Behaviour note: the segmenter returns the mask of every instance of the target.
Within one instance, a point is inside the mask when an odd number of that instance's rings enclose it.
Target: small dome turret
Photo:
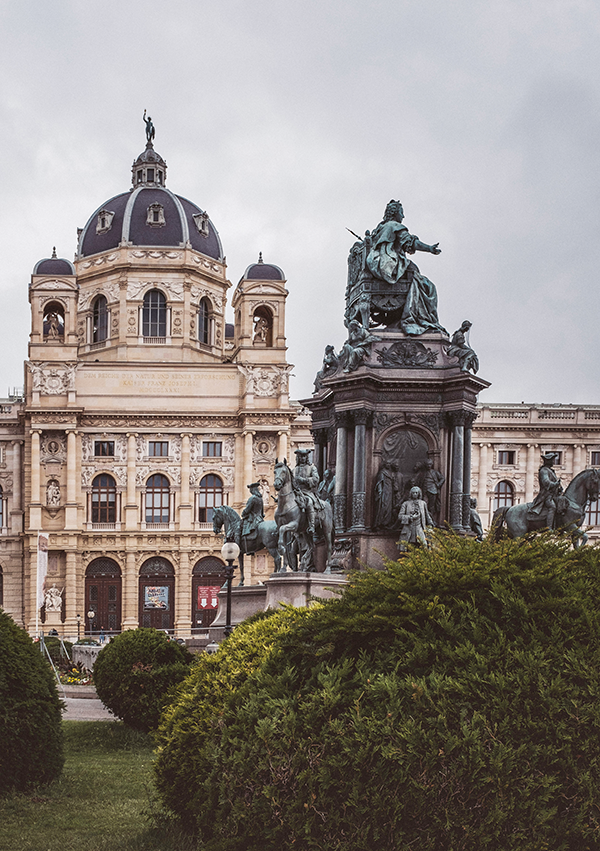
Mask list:
[[[248,266],[240,282],[244,280],[274,280],[285,281],[285,276],[281,268],[273,264],[267,264],[263,262],[262,252],[259,252],[258,262]]]
[[[56,249],[54,246],[51,258],[46,258],[38,261],[35,265],[33,271],[33,275],[66,276],[75,276],[75,270],[73,264],[69,261],[65,259],[57,257]]]

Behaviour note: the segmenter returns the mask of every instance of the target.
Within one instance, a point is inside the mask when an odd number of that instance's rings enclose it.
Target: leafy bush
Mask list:
[[[296,610],[290,607],[273,612],[259,613],[240,624],[214,655],[204,653],[200,655],[189,676],[178,690],[177,699],[165,710],[157,736],[158,754],[155,766],[155,778],[162,800],[169,809],[178,815],[187,827],[195,828],[197,810],[200,805],[199,796],[204,794],[198,779],[212,767],[206,758],[205,749],[216,724],[230,701],[236,702],[240,690],[248,678],[262,663],[271,651],[275,637],[290,627],[293,622],[304,615],[307,610]]]
[[[170,691],[188,675],[192,656],[187,650],[175,642],[170,641],[165,633],[148,628],[125,631],[115,637],[100,651],[93,668],[93,674],[98,696],[109,710],[131,728],[147,732],[157,727],[161,711],[168,702]]]
[[[443,535],[431,551],[414,550],[384,571],[355,574],[342,597],[308,612],[274,637],[262,664],[226,700],[208,707],[188,699],[186,731],[200,730],[190,738],[199,772],[177,791],[196,812],[198,829],[209,851],[270,851],[276,849],[425,849],[528,851],[596,848],[600,825],[600,561],[598,549],[569,550],[560,540],[545,535],[532,541],[476,542]],[[179,729],[169,742],[164,735],[158,781],[164,801],[178,813],[185,804],[166,797],[160,774],[171,750],[181,746]],[[197,671],[196,693],[203,696],[210,685],[209,670]]]
[[[44,642],[51,658],[55,665],[70,661],[63,651],[63,647],[59,638],[52,636],[44,636]],[[65,640],[63,643],[67,653],[71,656],[72,646],[73,646],[71,642]]]
[[[61,726],[61,707],[52,670],[35,643],[7,614],[0,610],[0,795],[12,790],[24,791],[33,786],[49,783],[61,773],[63,765],[63,744]]]

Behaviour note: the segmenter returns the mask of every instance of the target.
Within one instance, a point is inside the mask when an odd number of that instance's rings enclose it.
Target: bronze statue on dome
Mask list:
[[[144,110],[143,120],[144,120],[146,127],[147,148],[153,145],[153,141],[155,137],[155,128],[149,115],[146,119],[146,110]]]

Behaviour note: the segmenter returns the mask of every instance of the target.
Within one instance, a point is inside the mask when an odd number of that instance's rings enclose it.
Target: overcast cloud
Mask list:
[[[345,227],[361,233],[377,224],[390,197],[403,200],[408,228],[426,242],[440,242],[441,256],[419,255],[416,262],[438,288],[440,321],[452,333],[466,317],[472,321],[471,342],[481,361],[480,375],[493,383],[481,401],[600,403],[598,338],[600,242],[600,5],[586,0],[408,0],[334,1],[222,0],[213,4],[187,0],[106,0],[100,5],[81,0],[5,0],[0,5],[3,38],[0,59],[0,150],[2,166],[0,310],[0,390],[21,385],[30,323],[27,289],[33,264],[53,251],[72,260],[77,230],[104,200],[130,187],[130,164],[145,145],[142,112],[147,107],[156,127],[155,147],[169,163],[168,187],[206,208],[220,233],[233,285],[259,252],[286,272],[289,291],[287,318],[289,360],[296,365],[291,391],[296,398],[309,395],[326,344],[344,342],[343,309],[347,254],[353,240]]]

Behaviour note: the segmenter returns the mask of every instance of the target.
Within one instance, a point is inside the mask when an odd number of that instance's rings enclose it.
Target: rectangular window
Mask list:
[[[213,441],[204,441],[202,445],[202,453],[203,457],[222,457],[222,443]]]
[[[154,180],[154,169],[150,168],[147,171],[147,178],[148,182],[153,182]]]
[[[555,466],[561,466],[563,462],[563,453],[562,451],[558,451],[554,453],[555,455],[555,460],[554,462]]]
[[[98,457],[114,457],[114,441],[94,441],[94,455]]]
[[[168,441],[149,441],[148,448],[148,455],[151,457],[168,457],[169,451],[168,453],[169,445]]]
[[[513,450],[508,451],[504,450],[498,452],[498,465],[515,465],[515,451]]]
[[[591,465],[594,466],[600,466],[600,451],[592,451],[591,454]]]

